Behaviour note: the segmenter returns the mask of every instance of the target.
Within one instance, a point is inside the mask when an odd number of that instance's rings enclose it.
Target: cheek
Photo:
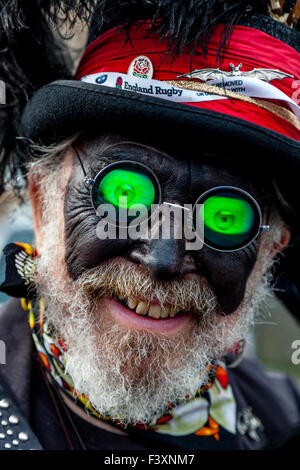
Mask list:
[[[42,219],[42,235],[40,239],[40,242],[37,246],[37,250],[41,255],[44,251],[55,250],[55,259],[62,265],[65,260],[66,247],[65,226],[65,200],[66,190],[72,170],[72,165],[68,156],[65,159],[65,165],[63,165],[59,182],[55,190],[57,195],[54,202],[55,204],[55,212],[53,209],[49,215]],[[51,216],[51,220],[47,220],[49,216]],[[60,267],[63,271],[63,267]]]
[[[237,309],[244,297],[247,281],[257,259],[258,247],[258,243],[253,243],[252,245],[242,250],[236,252],[228,253],[215,252],[208,248],[204,247],[199,253],[197,257],[197,268],[201,271],[213,288],[217,296],[220,307],[223,314],[227,315],[233,312]]]
[[[95,218],[91,217],[84,221],[74,220],[69,222],[66,218],[66,232],[67,236],[66,249],[66,262],[70,276],[75,280],[85,271],[93,268],[105,260],[118,256],[122,256],[122,253],[127,245],[127,241],[117,240],[99,240],[97,236],[96,229],[97,221],[92,220]],[[74,221],[76,225],[74,228]]]

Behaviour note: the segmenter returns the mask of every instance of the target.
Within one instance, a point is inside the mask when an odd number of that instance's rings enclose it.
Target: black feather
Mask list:
[[[157,30],[162,38],[168,38],[169,44],[169,50],[172,50],[175,54],[180,53],[187,44],[194,44],[202,37],[204,46],[214,25],[221,22],[230,25],[236,23],[239,17],[255,13],[268,14],[268,0],[122,0],[114,1],[104,0],[99,2],[91,28],[91,40],[98,36],[100,29],[103,31],[117,25],[123,24],[129,30],[131,25],[138,20],[147,19],[151,19],[153,28]],[[160,22],[155,22],[160,18]]]
[[[16,136],[22,110],[26,102],[36,89],[44,84],[56,79],[71,77],[71,62],[66,49],[58,37],[57,31],[65,22],[72,27],[78,19],[88,21],[94,6],[95,2],[91,0],[80,1],[70,0],[53,1],[47,0],[0,0],[0,78],[6,85],[6,105],[0,105],[0,195],[3,191],[6,179],[18,190],[17,176],[22,170],[16,149]]]

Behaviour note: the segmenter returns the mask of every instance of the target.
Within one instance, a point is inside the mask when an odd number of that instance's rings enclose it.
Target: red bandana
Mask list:
[[[208,44],[208,52],[205,57],[200,47],[196,48],[191,67],[190,64],[190,51],[186,50],[185,54],[174,57],[170,55],[166,56],[167,40],[161,40],[155,32],[149,30],[149,23],[138,23],[131,31],[130,36],[131,42],[127,40],[126,33],[116,28],[106,32],[89,45],[84,54],[74,80],[79,80],[88,75],[97,73],[116,72],[127,75],[130,66],[136,57],[145,56],[149,58],[153,67],[153,79],[161,81],[170,80],[177,80],[179,75],[185,74],[197,69],[210,69],[218,67],[223,71],[231,71],[230,63],[237,67],[242,62],[242,72],[248,72],[255,68],[277,70],[293,76],[294,78],[287,77],[280,79],[273,79],[271,84],[275,91],[280,90],[297,104],[300,94],[300,54],[291,47],[267,34],[256,29],[237,25],[234,30],[228,47],[217,65],[216,57],[223,30],[223,24],[217,27]],[[275,114],[252,103],[230,98],[231,99],[183,103],[188,105],[218,112],[243,119],[255,124],[272,130],[296,140],[300,140],[299,130],[291,123]],[[282,109],[290,109],[288,103],[281,100],[268,99],[264,101],[272,102]]]

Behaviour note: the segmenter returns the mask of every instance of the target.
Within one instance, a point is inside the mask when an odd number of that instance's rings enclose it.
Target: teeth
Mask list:
[[[170,317],[173,318],[178,312],[178,310],[168,305],[162,308],[157,304],[151,305],[148,303],[143,301],[139,301],[138,299],[132,297],[128,299],[127,304],[130,309],[133,310],[138,314],[143,315],[148,315],[149,317],[157,319],[162,318],[166,318]]]
[[[177,312],[175,308],[171,307],[169,315],[172,319],[176,314]]]
[[[161,315],[161,318],[167,318],[169,315],[170,311],[170,307],[169,305],[165,307],[163,311],[162,309]]]
[[[149,309],[149,304],[144,302],[142,302],[140,301],[137,306],[136,309],[136,313],[143,315],[146,315]]]
[[[151,305],[148,312],[148,316],[154,318],[160,318],[161,316],[162,311],[160,306],[158,305]]]
[[[128,307],[131,309],[135,309],[138,303],[137,299],[133,298],[130,298],[128,301]]]

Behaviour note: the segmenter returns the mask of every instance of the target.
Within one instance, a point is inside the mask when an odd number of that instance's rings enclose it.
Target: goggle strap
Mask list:
[[[76,147],[75,146],[74,144],[73,147],[73,148],[78,159],[80,164],[86,180],[87,176],[87,173],[84,166],[82,161],[80,157]]]
[[[84,174],[84,181],[87,186],[91,186],[93,185],[95,180],[88,176],[82,161],[76,148],[74,144],[73,147],[73,148],[75,152],[81,166],[82,170]]]

